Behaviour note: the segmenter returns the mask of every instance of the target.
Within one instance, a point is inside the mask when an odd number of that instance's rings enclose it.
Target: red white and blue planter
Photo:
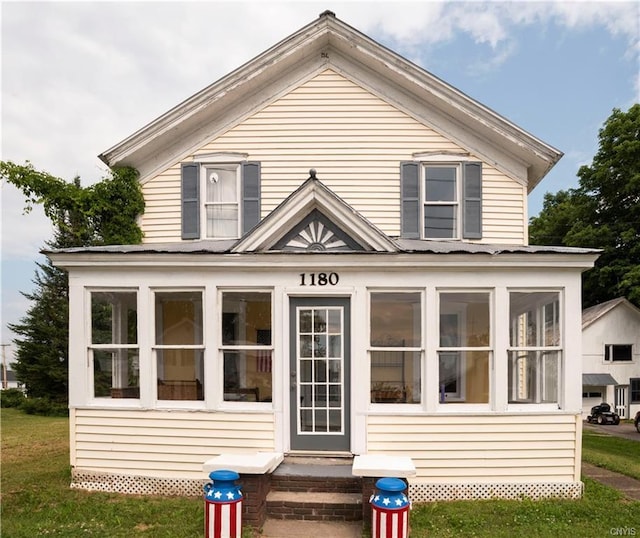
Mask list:
[[[235,482],[239,477],[238,473],[228,470],[217,470],[208,474],[212,481],[204,485],[205,514],[205,538],[241,538],[242,526],[242,500],[243,496],[239,486]]]
[[[370,499],[372,511],[372,538],[408,538],[410,501],[405,493],[406,485],[403,480],[396,478],[381,478],[376,483],[376,490]]]

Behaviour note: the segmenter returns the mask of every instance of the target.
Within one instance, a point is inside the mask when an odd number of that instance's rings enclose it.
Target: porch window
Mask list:
[[[508,374],[509,380],[509,403],[556,403],[559,399],[559,384],[561,368],[560,305],[559,292],[511,292],[510,297],[510,340]]]
[[[422,338],[421,294],[416,292],[375,292],[370,295],[370,343],[371,379],[370,393],[372,403],[421,403],[421,365],[423,353]]]
[[[93,394],[95,398],[139,398],[139,356],[137,334],[137,293],[133,291],[91,291],[91,344],[89,348],[90,362],[93,368]]]
[[[272,301],[270,292],[243,291],[245,292],[222,292],[221,339],[222,343],[221,350],[224,362],[224,401],[235,401],[268,402],[272,401],[272,373],[273,369],[272,352]]]
[[[157,400],[203,400],[204,367],[203,362],[204,343],[203,338],[203,310],[202,291],[156,291],[155,296],[155,342],[154,351],[157,363]]]
[[[439,309],[438,386],[440,403],[488,403],[490,390],[490,368],[491,348],[490,338],[491,330],[490,307],[490,294],[486,292],[442,292],[439,297]]]

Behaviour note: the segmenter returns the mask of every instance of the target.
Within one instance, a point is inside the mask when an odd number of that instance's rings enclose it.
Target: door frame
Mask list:
[[[286,424],[285,430],[286,434],[284,446],[293,452],[338,453],[352,452],[352,380],[351,376],[353,356],[352,318],[353,298],[351,294],[342,294],[338,293],[328,295],[304,294],[288,294],[284,303],[288,321],[286,325],[288,330],[284,338],[286,345],[287,353],[285,358],[286,364],[283,388],[285,407],[284,419]],[[309,436],[309,443],[295,443],[301,438],[293,439],[297,432],[297,409],[292,391],[297,391],[297,372],[293,370],[294,357],[297,361],[297,307],[321,307],[332,306],[340,306],[343,310],[343,377],[342,384],[344,433],[340,435],[333,434]],[[333,439],[340,442],[334,444]]]

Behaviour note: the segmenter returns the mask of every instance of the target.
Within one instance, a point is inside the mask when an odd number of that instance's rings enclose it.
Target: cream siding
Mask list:
[[[386,234],[392,236],[399,236],[400,216],[399,183],[399,163],[419,152],[465,152],[461,148],[433,130],[337,73],[327,69],[204,146],[195,153],[234,152],[249,153],[249,159],[262,162],[262,217],[266,216],[306,179],[310,168],[318,169],[318,178]],[[524,242],[526,223],[524,212],[526,192],[524,187],[485,162],[483,191],[485,228],[483,242],[520,244]],[[141,224],[147,242],[180,241],[180,164],[176,164],[143,185],[146,209]],[[191,162],[191,155],[183,161]]]
[[[417,470],[417,476],[411,482],[420,483],[481,483],[512,482],[516,483],[573,482],[580,479],[577,475],[579,448],[576,441],[580,439],[575,415],[566,414],[540,415],[447,415],[437,416],[384,414],[368,416],[368,429],[367,452],[412,457]]]
[[[274,451],[274,421],[272,413],[230,413],[186,411],[140,411],[116,409],[76,409],[71,415],[71,436],[75,441],[73,464],[77,469],[144,476],[154,476],[188,478],[203,478],[202,465],[204,461],[223,452]]]

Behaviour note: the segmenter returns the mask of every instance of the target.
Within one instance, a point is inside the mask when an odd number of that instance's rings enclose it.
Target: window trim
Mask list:
[[[421,162],[420,187],[420,212],[419,221],[421,224],[421,234],[424,239],[436,241],[443,241],[452,240],[459,241],[463,239],[462,226],[463,214],[462,191],[462,164],[459,162],[444,163],[446,162]],[[453,200],[445,200],[427,201],[427,170],[430,169],[453,169],[455,172],[455,178],[454,195]],[[453,207],[453,234],[449,237],[442,237],[428,236],[426,232],[426,227],[427,207],[431,208],[436,207]]]

